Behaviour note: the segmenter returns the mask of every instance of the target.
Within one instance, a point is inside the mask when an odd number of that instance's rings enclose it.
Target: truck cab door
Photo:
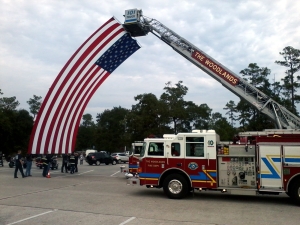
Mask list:
[[[184,169],[189,175],[192,182],[192,186],[195,187],[208,187],[208,181],[209,181],[207,169],[208,167],[208,163],[207,156],[204,145],[204,137],[200,139],[200,141],[196,139],[193,137],[186,137],[185,155],[184,164]]]

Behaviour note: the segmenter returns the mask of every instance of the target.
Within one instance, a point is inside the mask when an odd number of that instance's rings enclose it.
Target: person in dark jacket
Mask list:
[[[31,154],[27,154],[26,157],[26,165],[27,163],[26,168],[26,170],[25,175],[28,176],[32,176],[31,174],[31,170],[33,158]]]
[[[78,172],[78,162],[79,158],[78,153],[75,153],[75,168],[74,166],[75,172]]]
[[[69,160],[70,168],[70,173],[73,174],[74,173],[75,165],[75,156],[73,152],[70,156]]]
[[[25,176],[23,172],[23,166],[22,168],[23,163],[21,154],[21,150],[18,150],[18,153],[15,158],[16,161],[14,162],[16,163],[15,167],[14,178],[18,178],[17,175],[18,170],[19,170],[23,178],[25,178]]]
[[[42,159],[43,169],[43,174],[42,172],[43,177],[46,177],[49,171],[49,166],[51,158],[49,158],[49,156],[44,154],[44,156],[43,154],[41,161]]]
[[[64,173],[64,169],[65,167],[65,172],[68,173],[68,167],[67,169],[68,165],[68,155],[66,154],[64,154],[62,160],[61,172]]]

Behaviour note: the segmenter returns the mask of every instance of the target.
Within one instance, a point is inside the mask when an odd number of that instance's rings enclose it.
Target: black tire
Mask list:
[[[163,183],[163,189],[165,193],[169,198],[174,199],[179,199],[184,198],[187,194],[189,190],[189,186],[187,181],[182,175],[178,174],[169,174],[165,179]]]
[[[96,163],[97,166],[101,166],[99,165],[101,164],[99,160],[97,160]]]
[[[116,160],[113,160],[112,163],[112,165],[116,165],[117,164]]]
[[[122,162],[119,158],[118,163],[119,164],[123,163]]]
[[[93,165],[93,163],[88,163],[89,165]]]
[[[289,192],[289,194],[288,194],[297,205],[300,205],[300,179],[299,179],[294,182],[293,183]]]

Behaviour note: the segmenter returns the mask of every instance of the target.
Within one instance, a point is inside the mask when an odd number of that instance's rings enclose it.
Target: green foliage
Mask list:
[[[33,115],[33,118],[37,117],[35,116],[37,115],[42,103],[41,101],[42,97],[40,96],[33,95],[33,98],[30,98],[29,101],[26,102],[30,105],[29,106],[30,111]]]
[[[285,61],[275,61],[275,63],[282,66],[287,67],[287,69],[285,72],[286,76],[282,79],[283,83],[282,88],[285,99],[284,103],[286,104],[285,107],[295,114],[299,114],[298,113],[296,109],[295,104],[300,102],[300,95],[295,94],[300,86],[300,84],[294,81],[299,80],[300,80],[300,76],[299,75],[295,77],[295,75],[299,70],[300,72],[300,51],[299,49],[295,49],[290,46],[288,46],[283,49],[283,52],[278,53],[283,56],[284,60]],[[288,100],[290,100],[290,104],[289,102]]]
[[[95,145],[97,150],[102,150],[112,152],[120,151],[124,149],[129,138],[126,132],[127,128],[127,124],[126,115],[128,114],[128,110],[119,106],[120,107],[115,107],[111,110],[106,110],[102,113],[97,115],[96,136]]]
[[[16,110],[16,109],[19,105],[20,103],[17,101],[15,96],[11,97],[4,97],[0,98],[0,109],[4,111],[9,111]]]
[[[78,130],[77,137],[76,145],[75,149],[78,151],[80,151],[88,149],[93,149],[96,143],[96,126],[93,121],[92,115],[90,114],[84,114],[82,118],[82,122]]]

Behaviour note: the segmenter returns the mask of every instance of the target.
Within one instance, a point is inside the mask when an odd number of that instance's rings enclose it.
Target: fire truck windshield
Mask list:
[[[145,155],[146,147],[147,143],[145,142],[144,141],[143,146],[140,152],[140,157],[143,157]]]

